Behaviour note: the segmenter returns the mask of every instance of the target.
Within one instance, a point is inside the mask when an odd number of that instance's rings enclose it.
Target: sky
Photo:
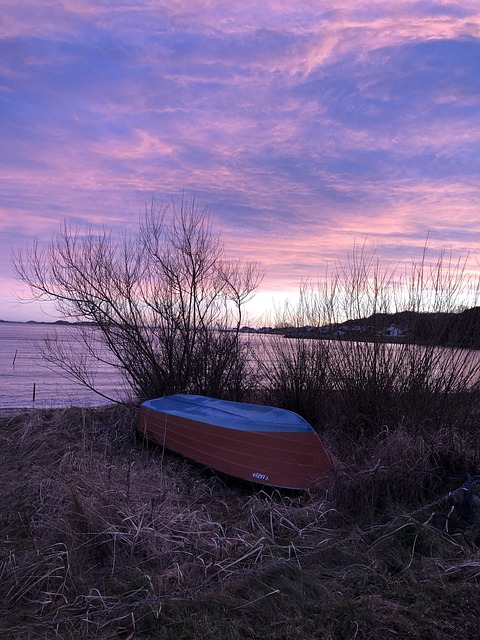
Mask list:
[[[179,198],[183,193],[207,207],[231,257],[259,261],[267,272],[250,313],[251,320],[297,294],[301,281],[318,277],[331,262],[344,259],[355,243],[366,242],[382,261],[396,263],[418,258],[427,237],[430,248],[469,257],[472,270],[480,263],[480,4],[478,0],[372,1],[249,0],[2,0],[0,7],[0,320],[51,319],[51,308],[18,304],[16,297],[21,288],[12,271],[11,254],[36,239],[47,244],[64,220],[116,228],[134,228],[145,203]]]

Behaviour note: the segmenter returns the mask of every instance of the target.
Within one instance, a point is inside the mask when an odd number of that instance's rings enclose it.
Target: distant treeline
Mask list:
[[[332,339],[361,340],[382,339],[393,342],[410,342],[422,344],[435,344],[441,346],[453,346],[480,349],[480,307],[474,307],[459,313],[437,312],[428,312],[424,313],[409,311],[405,311],[393,313],[376,313],[366,318],[352,319],[341,323],[337,323],[316,327],[290,327],[283,330],[285,337],[302,337]]]

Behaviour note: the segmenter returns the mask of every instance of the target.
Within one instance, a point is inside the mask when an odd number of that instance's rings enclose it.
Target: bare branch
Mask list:
[[[213,231],[207,209],[200,209],[195,201],[182,198],[179,207],[174,204],[146,207],[141,219],[138,233],[115,236],[104,228],[64,226],[45,249],[37,242],[14,257],[14,266],[18,276],[29,288],[32,299],[54,302],[58,311],[63,317],[92,322],[101,336],[103,349],[124,374],[135,394],[141,399],[180,391],[195,391],[208,388],[211,395],[240,397],[248,379],[242,382],[237,370],[246,371],[246,355],[238,343],[243,304],[255,293],[261,279],[261,270],[256,266],[232,262],[226,258],[220,236]],[[70,362],[71,374],[80,380],[78,366]],[[98,360],[103,357],[95,350]],[[89,384],[87,373],[83,379]]]

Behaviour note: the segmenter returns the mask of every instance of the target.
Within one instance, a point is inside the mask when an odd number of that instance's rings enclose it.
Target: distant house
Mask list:
[[[392,323],[385,331],[385,336],[395,337],[405,336],[405,331],[396,325]]]
[[[240,330],[241,333],[256,333],[256,329],[247,326],[243,326]]]

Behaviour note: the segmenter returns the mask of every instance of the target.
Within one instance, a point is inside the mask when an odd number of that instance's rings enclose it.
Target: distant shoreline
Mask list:
[[[72,326],[80,326],[78,325],[87,326],[94,325],[95,323],[87,321],[69,321],[65,320],[47,321],[42,321],[30,320],[26,321],[6,320],[0,319],[0,324],[12,324],[35,325],[39,325]]]

